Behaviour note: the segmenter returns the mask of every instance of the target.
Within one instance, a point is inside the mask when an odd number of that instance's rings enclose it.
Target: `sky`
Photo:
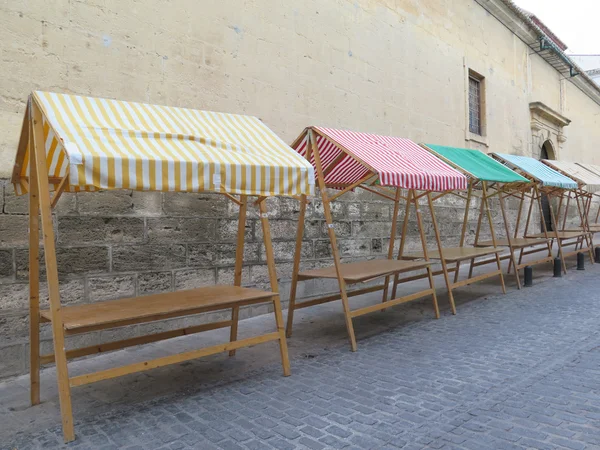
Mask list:
[[[513,0],[518,6],[534,14],[564,42],[568,47],[567,53],[574,54],[600,54],[600,0]]]

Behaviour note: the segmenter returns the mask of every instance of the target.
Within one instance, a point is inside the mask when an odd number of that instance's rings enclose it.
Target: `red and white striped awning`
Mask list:
[[[381,185],[428,191],[466,190],[468,181],[465,176],[415,143],[408,139],[320,127],[311,127],[304,130],[302,135],[291,146],[306,158],[309,129],[314,131],[323,169],[326,173],[325,184],[336,186],[350,185],[358,181],[372,171],[379,175]],[[315,167],[314,154],[309,162]],[[339,158],[342,152],[347,155]]]

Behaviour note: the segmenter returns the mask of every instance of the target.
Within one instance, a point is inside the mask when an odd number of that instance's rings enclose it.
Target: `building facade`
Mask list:
[[[32,1],[0,4],[0,80],[0,172],[2,193],[0,200],[0,343],[4,357],[0,361],[0,378],[27,371],[27,199],[15,197],[9,179],[28,93],[36,89],[252,115],[256,115],[290,144],[306,125],[318,125],[406,137],[411,140],[540,157],[543,149],[552,158],[600,164],[600,153],[595,151],[600,135],[600,90],[532,19],[508,0],[420,0],[244,1],[196,2],[82,0]],[[63,195],[55,219],[64,301],[71,304],[232,281],[235,218],[225,201],[207,195],[125,192]],[[381,256],[387,251],[391,206],[362,193],[339,203],[335,212],[343,257],[350,258]],[[287,299],[298,204],[281,198],[271,204],[276,255],[283,299]],[[304,259],[309,262],[329,257],[328,243],[319,202],[314,201],[308,218]],[[246,284],[264,285],[268,278],[257,225],[251,220],[247,230],[251,244],[243,277]],[[445,239],[457,239],[462,213],[457,203],[446,203],[439,208]],[[265,311],[246,309],[246,316]],[[46,349],[51,334],[45,329]],[[125,332],[116,330],[115,339]]]

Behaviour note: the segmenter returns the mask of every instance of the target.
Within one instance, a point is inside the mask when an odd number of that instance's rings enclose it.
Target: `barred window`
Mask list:
[[[479,135],[482,135],[482,85],[482,80],[469,75],[469,132]]]

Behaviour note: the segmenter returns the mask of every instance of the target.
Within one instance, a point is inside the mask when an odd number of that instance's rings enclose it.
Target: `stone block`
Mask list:
[[[391,212],[394,208],[389,203],[362,203],[362,212],[361,217],[365,220],[387,220],[391,219]]]
[[[347,237],[351,236],[352,232],[352,223],[348,221],[334,221],[333,224],[333,228],[337,237]],[[328,225],[324,220],[321,224],[321,236],[328,236]]]
[[[228,201],[224,196],[215,194],[184,193],[178,192],[168,192],[164,194],[163,209],[164,213],[170,216],[204,217],[209,218],[227,217],[228,213]]]
[[[213,247],[216,257],[215,263],[219,265],[226,265],[235,264],[237,245],[235,244],[217,244]],[[243,260],[244,264],[251,262],[257,262],[259,259],[259,251],[262,246],[256,242],[249,242],[244,244]]]
[[[84,247],[79,247],[57,248],[57,261],[59,274],[66,274],[108,272],[110,268],[109,257],[109,250],[107,247],[95,246],[88,246]]]
[[[294,259],[295,249],[295,241],[280,241],[276,242],[273,242],[273,250],[276,263],[277,261],[290,261]],[[313,243],[310,241],[304,241],[302,246],[301,257],[303,259],[312,259],[314,256]],[[266,261],[266,255],[264,251],[261,254],[261,261]]]
[[[235,267],[220,267],[216,269],[216,273],[217,279],[215,283],[223,285],[233,285],[235,276]],[[242,285],[246,286],[251,283],[250,274],[250,267],[245,265],[242,269]]]
[[[370,239],[354,239],[350,240],[344,239],[346,240],[338,240],[338,244],[340,252],[340,257],[349,257],[366,256],[370,255],[371,243]]]
[[[337,202],[330,203],[331,212],[334,221],[344,219],[346,218],[346,204],[341,202]],[[323,204],[321,200],[315,200],[312,204],[312,208],[307,213],[307,218],[318,219],[324,219],[325,217],[323,208]]]
[[[88,301],[93,302],[122,298],[135,297],[136,279],[135,275],[118,275],[116,276],[88,277]]]
[[[158,216],[162,215],[163,196],[163,192],[149,192],[133,191],[132,194],[133,210],[137,215],[144,216]]]
[[[23,313],[0,315],[0,341],[4,345],[8,344],[25,343],[29,335],[29,318],[28,313],[22,312]]]
[[[58,202],[53,211],[56,215],[61,216],[70,215],[74,215],[78,214],[77,205],[77,193],[64,192],[61,196]]]
[[[238,225],[238,219],[222,219],[217,221],[216,228],[216,242],[233,242],[237,241]],[[245,227],[245,239],[249,241],[254,240],[254,227],[260,228],[260,224],[256,224],[256,220],[247,220]]]
[[[193,289],[198,287],[214,285],[216,280],[216,273],[214,268],[210,269],[206,268],[198,268],[194,269],[188,269],[178,270],[174,272],[174,289],[177,290]]]
[[[18,215],[0,214],[0,248],[12,248],[16,246],[28,246],[28,228],[29,230],[28,217],[25,215]]]
[[[319,240],[314,241],[314,257],[317,259],[328,258],[332,258],[331,244],[328,238],[327,239]]]
[[[176,243],[209,242],[215,240],[217,221],[212,219],[196,218],[147,218],[147,229],[148,241],[151,243]]]
[[[167,292],[173,290],[173,277],[171,272],[145,272],[143,273],[139,273],[137,277],[137,289],[138,295],[147,295],[155,293]]]
[[[82,303],[85,301],[85,281],[83,277],[81,278],[75,278],[59,281],[59,289],[61,305],[68,305]],[[48,287],[46,282],[41,283],[40,292],[40,307],[44,309],[49,309]]]
[[[15,274],[14,265],[14,251],[9,249],[7,250],[0,250],[0,280],[13,278]]]
[[[135,215],[133,204],[132,191],[126,190],[112,190],[110,191],[86,192],[77,193],[77,205],[79,213],[83,215],[108,216]]]
[[[6,214],[16,214],[27,215],[29,212],[29,195],[21,195],[17,196],[12,185],[8,184],[5,188],[4,197],[4,206],[2,211]]]
[[[169,245],[151,244],[153,245],[130,245],[114,246],[112,249],[112,271],[156,271],[186,267],[186,249],[185,245],[179,245],[175,244]]]
[[[94,243],[141,243],[144,239],[144,219],[135,217],[59,217],[57,218],[58,228],[57,236],[59,244],[67,244],[71,245],[75,244]]]
[[[298,224],[298,220],[270,220],[269,225],[271,233],[272,240],[286,240],[295,239],[297,232]],[[261,222],[257,220],[256,239],[262,241],[263,237]]]
[[[2,358],[0,358],[0,379],[21,374],[25,372],[28,366],[29,356],[26,344],[16,344],[14,345],[4,346],[0,347],[0,353],[2,354]]]
[[[188,253],[187,260],[189,266],[212,266],[215,262],[217,258],[217,252],[216,245],[212,243],[200,243],[198,244],[188,244]]]
[[[358,237],[389,237],[391,233],[391,221],[385,221],[387,222],[379,221],[374,222],[368,221],[357,221],[352,223],[352,235]]]
[[[27,309],[29,306],[29,286],[25,283],[2,283],[0,286],[0,311],[23,310]]]
[[[281,217],[291,219],[298,219],[300,211],[300,201],[293,198],[282,197],[280,200],[280,209]]]
[[[259,265],[253,265],[250,267],[251,279],[251,283],[261,289],[271,290],[268,270],[268,266],[264,263]],[[293,263],[289,262],[290,263],[283,263],[277,264],[276,269],[278,280],[286,280],[291,278]]]

